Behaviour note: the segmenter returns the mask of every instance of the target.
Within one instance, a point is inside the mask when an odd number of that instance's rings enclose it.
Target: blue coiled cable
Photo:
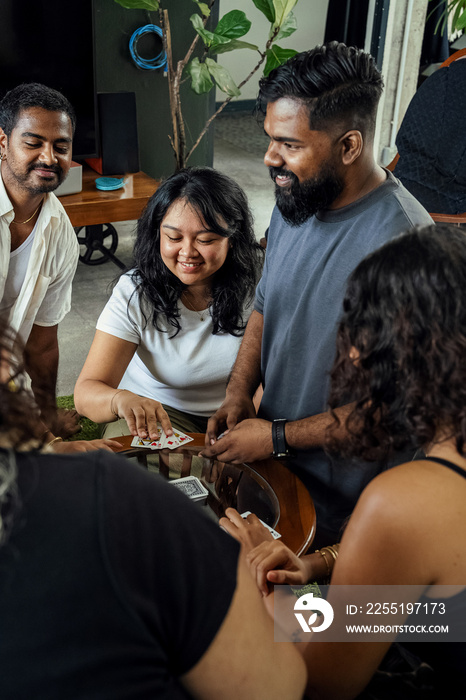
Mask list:
[[[155,33],[161,38],[163,38],[163,34],[161,28],[153,24],[148,24],[137,29],[131,37],[129,47],[131,56],[134,62],[139,68],[147,70],[153,70],[161,68],[166,69],[167,63],[167,57],[165,52],[163,49],[155,58],[149,59],[144,59],[138,54],[137,45],[140,37],[148,33]]]

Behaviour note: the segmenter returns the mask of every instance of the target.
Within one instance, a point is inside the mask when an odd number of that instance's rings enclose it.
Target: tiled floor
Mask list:
[[[214,166],[235,179],[244,189],[248,197],[254,217],[256,238],[260,239],[267,228],[274,202],[273,186],[263,162],[263,154],[267,146],[267,140],[261,128],[252,116],[234,114],[218,118],[215,135]],[[57,395],[67,395],[73,392],[75,382],[84,362],[94,334],[96,321],[109,296],[112,282],[119,275],[119,270],[111,261],[99,266],[89,266],[79,263],[74,282],[73,291],[72,310],[59,326],[60,361],[57,391]],[[119,235],[119,243],[116,254],[126,264],[130,264],[135,222],[121,222],[115,224]]]

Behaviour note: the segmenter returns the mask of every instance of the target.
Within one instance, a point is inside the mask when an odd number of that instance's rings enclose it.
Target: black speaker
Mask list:
[[[136,105],[135,92],[116,92],[114,93],[97,93],[98,105],[100,148],[100,158],[94,159],[87,159],[88,164],[102,175],[113,175],[138,172],[140,168],[138,143]]]

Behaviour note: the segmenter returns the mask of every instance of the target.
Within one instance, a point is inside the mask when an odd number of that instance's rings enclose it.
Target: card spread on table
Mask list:
[[[157,424],[158,437],[155,439],[143,439],[137,436],[132,439],[131,446],[136,447],[144,447],[153,450],[162,449],[164,448],[173,449],[193,440],[193,438],[174,428],[172,436],[167,436],[159,424]]]

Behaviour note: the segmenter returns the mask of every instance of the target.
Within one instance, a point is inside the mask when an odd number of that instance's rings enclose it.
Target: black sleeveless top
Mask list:
[[[450,700],[461,700],[465,697],[466,679],[466,642],[444,642],[418,643],[402,643],[407,648],[413,652],[422,660],[428,663],[434,670],[434,683],[435,697],[444,697]],[[449,625],[457,638],[461,637],[466,641],[466,580],[465,589],[449,598],[431,598],[424,595],[419,600],[420,604],[436,602],[445,604],[446,613],[442,622]],[[426,457],[419,461],[430,461],[438,463],[466,478],[466,472],[453,462],[437,457]],[[415,616],[407,619],[405,624],[417,624]],[[438,616],[434,622],[438,623]]]

